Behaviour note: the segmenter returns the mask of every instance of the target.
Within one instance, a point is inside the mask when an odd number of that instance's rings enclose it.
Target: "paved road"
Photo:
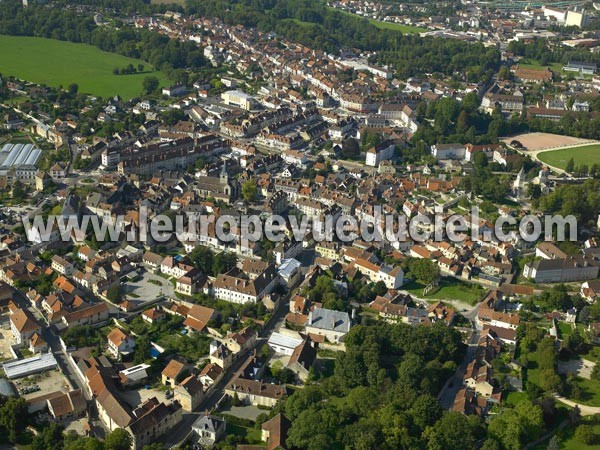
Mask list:
[[[473,330],[470,336],[466,355],[463,361],[457,369],[455,373],[446,383],[438,395],[438,399],[442,407],[443,408],[448,410],[452,408],[458,390],[462,387],[465,370],[470,362],[474,359],[477,348],[477,346],[480,336],[480,332],[477,330]]]
[[[279,302],[279,303],[273,315],[261,332],[254,346],[237,356],[233,363],[225,372],[221,380],[211,387],[203,401],[195,411],[191,413],[184,414],[181,422],[167,433],[160,439],[168,449],[182,444],[187,438],[191,430],[191,425],[198,416],[202,414],[207,410],[212,411],[225,394],[225,388],[229,384],[248,357],[252,354],[254,350],[259,351],[263,344],[267,342],[270,335],[282,325],[288,310],[290,293]]]
[[[572,407],[578,406],[580,410],[582,416],[600,414],[600,407],[596,407],[580,404],[568,399],[558,395],[555,395],[555,398],[562,403]]]

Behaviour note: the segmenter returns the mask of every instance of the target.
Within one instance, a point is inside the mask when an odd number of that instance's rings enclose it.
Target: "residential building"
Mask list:
[[[204,397],[203,384],[195,375],[190,375],[174,387],[174,398],[180,403],[183,410],[191,412],[195,410],[200,404]]]
[[[135,339],[131,336],[123,331],[119,328],[115,328],[107,335],[108,345],[108,351],[113,357],[118,359],[122,356],[126,356],[131,354],[135,347]]]
[[[338,343],[342,341],[344,336],[349,332],[351,325],[350,316],[345,312],[316,307],[309,313],[305,328],[306,333],[310,333],[315,335],[324,336],[330,343]]]
[[[26,309],[18,309],[10,315],[10,321],[13,338],[17,345],[29,345],[30,338],[35,334],[41,335],[42,330],[40,325],[31,313]]]
[[[225,436],[226,428],[226,419],[219,417],[205,414],[198,417],[192,424],[192,432],[193,434],[192,441],[203,447],[211,447]]]
[[[82,417],[87,412],[87,403],[81,390],[77,389],[60,395],[47,400],[47,405],[49,413],[56,421],[61,422],[76,419]]]

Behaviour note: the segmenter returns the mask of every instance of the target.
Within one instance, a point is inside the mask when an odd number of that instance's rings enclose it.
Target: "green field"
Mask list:
[[[600,163],[600,144],[594,144],[592,145],[588,145],[539,153],[537,156],[539,160],[551,166],[556,167],[564,170],[571,156],[574,160],[575,166],[586,164],[590,167],[592,165],[596,163]]]
[[[417,297],[429,300],[460,300],[468,303],[474,305],[483,297],[485,290],[478,285],[466,283],[456,279],[450,278],[443,278],[439,283],[438,288],[424,297],[423,290],[425,286],[415,281],[411,281],[400,288]]]
[[[587,379],[580,377],[574,377],[574,382],[579,388],[582,394],[578,397],[570,397],[570,399],[579,403],[592,406],[600,406],[600,383],[594,380]]]
[[[560,431],[559,431],[557,435],[559,442],[559,448],[562,450],[597,450],[600,448],[599,444],[587,445],[576,439],[574,435],[576,427],[568,425]],[[588,416],[581,419],[581,424],[592,425],[596,435],[600,437],[600,419],[596,416]],[[546,441],[537,446],[533,447],[533,450],[546,450],[548,445],[548,441]]]
[[[127,99],[140,95],[144,78],[150,74],[159,78],[162,84],[169,82],[162,72],[150,72],[149,64],[142,61],[111,53],[104,52],[93,46],[42,38],[0,35],[0,72],[6,76],[14,76],[21,79],[54,87],[66,87],[73,82],[79,85],[79,92],[105,97],[119,95]],[[146,72],[140,74],[124,75],[113,75],[113,68],[122,68],[131,63],[135,68],[139,64],[144,64]]]
[[[416,33],[420,33],[428,30],[421,28],[413,26],[405,25],[397,23],[380,21],[373,19],[367,19],[371,24],[380,29],[386,29],[398,31],[407,34]],[[365,17],[335,8],[331,8],[343,14],[352,15],[350,16],[361,18]]]
[[[530,60],[524,59],[518,63],[520,68],[527,69],[531,69],[542,70],[548,68],[555,73],[559,74],[563,73],[562,67],[565,66],[561,63],[551,63],[546,65],[542,65],[538,62],[534,60]]]

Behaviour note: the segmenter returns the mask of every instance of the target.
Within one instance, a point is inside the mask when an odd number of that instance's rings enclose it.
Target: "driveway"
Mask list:
[[[600,407],[596,407],[580,404],[560,396],[556,395],[555,394],[555,398],[559,401],[571,407],[578,406],[582,416],[600,414]]]

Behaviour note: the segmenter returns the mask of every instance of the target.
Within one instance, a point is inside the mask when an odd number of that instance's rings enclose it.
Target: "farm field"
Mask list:
[[[145,62],[112,53],[104,52],[93,46],[43,38],[0,35],[0,73],[21,79],[54,87],[66,87],[75,82],[79,87],[79,92],[104,97],[119,95],[127,100],[141,93],[143,79],[149,75],[157,76],[163,85],[169,82],[163,72],[155,71]],[[146,68],[144,73],[125,75],[113,75],[113,68],[123,68],[129,64],[136,66],[142,63]]]
[[[575,166],[587,163],[588,167],[596,163],[600,163],[600,144],[595,144],[593,145],[589,145],[556,150],[539,153],[537,156],[540,161],[550,165],[564,170],[571,156],[574,160]]]

